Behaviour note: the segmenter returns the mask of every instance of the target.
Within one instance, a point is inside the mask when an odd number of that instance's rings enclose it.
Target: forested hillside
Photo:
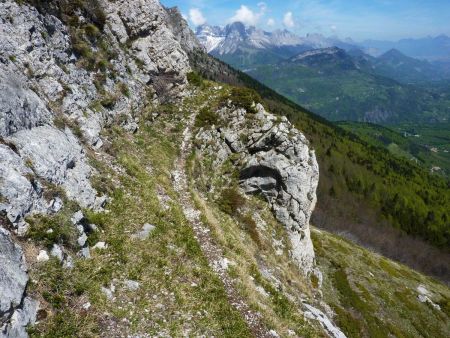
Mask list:
[[[388,149],[391,154],[419,164],[426,170],[445,177],[449,177],[450,173],[450,125],[446,124],[434,125],[426,125],[404,124],[390,127],[386,127],[374,124],[345,121],[346,122],[338,122],[339,126],[349,131],[354,133],[370,144]]]

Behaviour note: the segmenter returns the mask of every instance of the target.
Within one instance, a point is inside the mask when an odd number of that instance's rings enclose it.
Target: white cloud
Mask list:
[[[264,2],[260,2],[256,5],[258,6],[260,10],[260,14],[262,15],[266,12],[267,8],[267,4]]]
[[[260,17],[260,14],[253,11],[246,6],[245,5],[241,5],[241,7],[236,11],[234,16],[230,19],[230,22],[234,22],[238,21],[243,23],[247,25],[256,25]]]
[[[274,19],[273,18],[269,18],[267,22],[267,24],[270,28],[271,27],[275,26],[276,23]]]
[[[189,17],[191,21],[195,26],[199,26],[204,24],[206,23],[206,19],[201,11],[197,8],[193,8],[189,10]]]
[[[293,17],[293,13],[291,12],[286,12],[283,19],[283,23],[286,27],[290,28],[292,28],[296,25],[295,24]]]
[[[267,4],[264,2],[258,2],[257,6],[259,10],[256,12],[252,10],[248,7],[242,4],[238,10],[236,10],[235,14],[231,19],[230,17],[229,22],[234,22],[238,21],[243,23],[247,25],[256,25],[259,21],[265,14],[267,10]]]
[[[335,33],[337,30],[337,26],[335,25],[331,25],[330,28],[333,33]]]

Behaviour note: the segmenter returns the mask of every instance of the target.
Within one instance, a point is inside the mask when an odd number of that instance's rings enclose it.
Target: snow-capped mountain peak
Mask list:
[[[334,37],[328,38],[320,34],[309,34],[304,37],[301,37],[285,29],[268,32],[253,26],[246,26],[240,22],[234,22],[224,27],[204,25],[198,27],[196,33],[197,37],[209,53],[213,53],[218,55],[231,54],[235,53],[240,47],[259,49],[267,49],[287,47],[296,47],[303,46],[303,50],[320,48],[324,48],[336,46],[344,49],[353,48],[355,47],[347,42],[343,42]]]

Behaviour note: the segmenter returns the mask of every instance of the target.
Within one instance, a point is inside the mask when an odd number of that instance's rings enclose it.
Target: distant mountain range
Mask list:
[[[250,26],[246,26],[240,22],[235,22],[224,27],[204,25],[197,27],[196,34],[201,43],[205,46],[208,52],[214,55],[240,54],[249,50],[268,50],[281,57],[292,56],[305,50],[332,47],[338,47],[347,51],[356,48],[360,49],[366,54],[377,57],[392,49],[395,49],[410,57],[427,60],[431,62],[450,62],[450,37],[442,35],[417,39],[404,39],[397,41],[367,40],[362,42],[356,42],[349,38],[343,40],[336,37],[326,37],[320,34],[311,34],[301,37],[287,30],[278,30],[269,32]]]
[[[349,39],[343,41],[334,37],[329,38],[319,34],[314,34],[300,37],[286,30],[268,32],[236,22],[222,28],[205,25],[198,27],[196,34],[209,53],[243,71],[298,103],[305,106],[331,120],[348,120],[381,123],[419,122],[446,122],[450,117],[450,88],[445,81],[450,79],[450,61],[431,62],[427,60],[420,60],[406,55],[398,49],[392,48],[381,54],[377,52],[389,45],[374,42],[373,47],[369,48],[369,41],[364,46]],[[442,36],[435,39],[423,39],[415,40],[418,44],[445,43],[446,39]],[[397,44],[403,47],[412,44],[411,40],[403,40]],[[371,50],[378,53],[367,54]]]
[[[313,49],[330,47],[334,46],[348,50],[348,49],[357,48],[357,46],[333,37],[328,38],[318,34],[310,34],[305,37],[298,36],[286,30],[277,30],[273,32],[267,32],[251,26],[246,26],[240,22],[235,22],[224,27],[204,25],[198,27],[196,31],[197,37],[209,53],[238,68],[243,69],[264,63],[275,62],[284,60],[302,52]]]
[[[444,35],[440,35],[436,37],[427,37],[419,39],[403,39],[395,42],[374,40],[367,40],[359,44],[365,51],[365,52],[374,56],[378,56],[391,49],[396,49],[409,56],[420,59],[425,59],[429,61],[444,61],[442,60],[450,61],[450,37]]]
[[[445,69],[444,64],[440,65],[424,60],[417,59],[407,56],[398,50],[396,49],[391,49],[378,57],[374,57],[363,52],[359,49],[355,49],[348,51],[348,53],[358,65],[365,69],[365,71],[382,76],[391,78],[405,84],[414,84],[435,81],[442,81],[450,78],[450,69]]]

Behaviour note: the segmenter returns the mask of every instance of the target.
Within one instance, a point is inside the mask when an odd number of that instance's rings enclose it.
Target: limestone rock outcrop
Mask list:
[[[100,207],[102,198],[96,197],[97,193],[92,187],[89,180],[92,173],[92,168],[87,164],[84,150],[69,128],[65,128],[65,130],[60,130],[50,126],[42,126],[27,130],[23,130],[11,136],[7,140],[14,144],[21,157],[26,159],[36,175],[45,181],[64,188],[69,199],[77,201],[81,207],[86,208]]]
[[[148,73],[150,82],[152,75],[158,75],[169,74],[174,76],[171,84],[185,84],[185,74],[190,70],[189,63],[186,53],[176,38],[168,19],[169,15],[164,7],[161,6],[158,0],[132,1],[121,0],[113,2],[103,1],[107,17],[107,25],[120,43],[130,42],[130,51],[136,55],[143,63],[143,67]]]
[[[233,154],[237,154],[240,158],[240,185],[244,192],[251,194],[259,194],[265,197],[278,221],[286,227],[291,243],[291,257],[305,273],[312,272],[314,263],[314,251],[310,236],[309,223],[310,217],[316,203],[316,192],[319,176],[319,170],[314,151],[309,148],[309,144],[304,135],[300,132],[284,117],[278,117],[266,112],[262,105],[255,106],[256,114],[247,113],[245,109],[237,109],[233,106],[222,108],[218,113],[225,126],[217,128],[202,129],[197,136],[201,149],[214,157],[215,165],[220,165]]]
[[[167,22],[170,24],[175,37],[185,51],[190,52],[196,50],[205,50],[204,46],[200,43],[196,36],[187,23],[183,18],[182,15],[177,7],[167,9],[168,18]]]
[[[0,136],[3,137],[24,129],[28,129],[50,121],[51,114],[43,102],[39,99],[38,95],[29,88],[26,83],[27,79],[24,75],[15,73],[6,70],[0,73],[0,118]]]
[[[0,215],[5,221],[0,224],[0,286],[1,302],[0,315],[1,337],[26,337],[26,324],[33,322],[37,304],[26,297],[27,274],[20,249],[4,227],[20,235],[27,231],[26,217],[35,213],[55,213],[63,207],[62,199],[47,201],[44,196],[48,186],[61,187],[69,199],[76,201],[81,208],[101,209],[107,198],[99,195],[89,181],[95,171],[88,163],[85,147],[95,149],[102,147],[101,130],[119,117],[125,130],[132,132],[136,130],[139,117],[136,113],[142,111],[146,104],[183,96],[187,83],[186,74],[191,71],[187,54],[193,43],[183,44],[187,25],[182,18],[164,8],[157,0],[118,1],[92,0],[101,12],[104,23],[93,29],[91,13],[80,10],[71,11],[72,19],[80,24],[75,30],[57,10],[59,3],[34,2],[43,7],[35,8],[26,1],[5,0],[0,3]],[[85,53],[97,55],[101,48],[107,49],[107,59],[97,61],[108,67],[101,69],[87,66],[82,54],[76,48],[73,37],[85,35]],[[103,44],[90,44],[86,27],[96,34],[97,28],[102,36]]]
[[[4,144],[0,144],[0,194],[2,198],[0,202],[0,212],[5,213],[10,222],[21,232],[26,228],[23,216],[32,211],[41,212],[45,211],[45,205],[41,197],[42,193],[40,184],[31,180],[34,174],[31,168],[27,167],[24,160],[12,149]]]
[[[26,326],[30,323],[34,323],[37,306],[37,302],[25,296],[25,292],[28,281],[28,276],[26,272],[26,267],[21,249],[18,245],[13,243],[9,232],[0,227],[0,322],[0,337],[22,337],[26,335]]]

